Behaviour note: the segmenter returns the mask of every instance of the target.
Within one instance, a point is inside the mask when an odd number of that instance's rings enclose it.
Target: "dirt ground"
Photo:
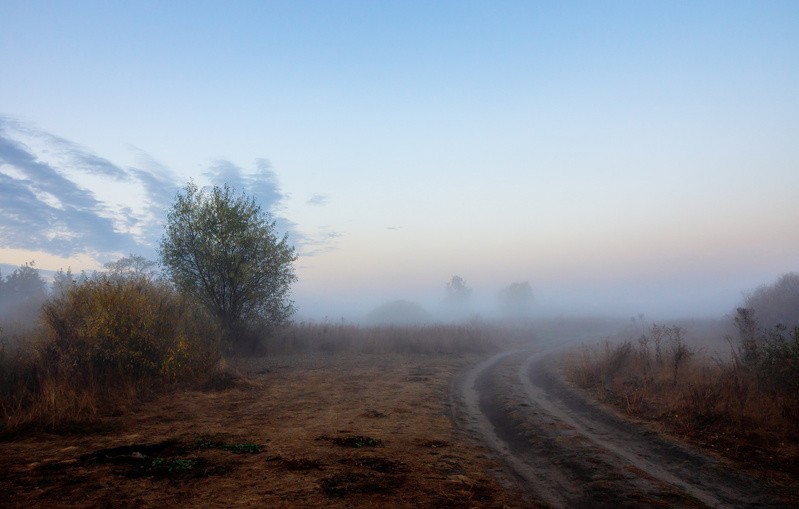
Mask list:
[[[0,442],[0,487],[4,507],[140,507],[144,506],[287,507],[520,507],[529,505],[487,449],[456,428],[450,407],[450,386],[455,374],[480,360],[477,356],[341,355],[320,356],[276,356],[233,366],[246,377],[220,382],[212,389],[175,393],[138,405],[121,415],[104,418],[96,424],[60,434],[29,433]]]

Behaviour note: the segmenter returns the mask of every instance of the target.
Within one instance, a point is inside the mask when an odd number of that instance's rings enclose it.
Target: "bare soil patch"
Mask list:
[[[90,427],[74,427],[62,434],[24,433],[0,440],[0,489],[5,507],[192,506],[297,507],[522,507],[520,494],[501,474],[501,466],[482,448],[458,430],[451,420],[449,390],[453,375],[479,359],[476,355],[340,355],[282,355],[239,362],[235,367],[244,377],[223,377],[201,390],[175,393],[136,406],[122,415],[104,417]]]

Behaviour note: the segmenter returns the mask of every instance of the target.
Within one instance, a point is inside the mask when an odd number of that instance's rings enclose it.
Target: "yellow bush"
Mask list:
[[[143,387],[187,381],[206,375],[219,358],[220,329],[204,310],[179,295],[167,285],[144,277],[112,277],[101,275],[74,286],[62,295],[49,301],[43,306],[42,315],[46,338],[40,349],[44,366],[52,377],[64,377],[85,387],[93,387],[109,396],[124,387]]]

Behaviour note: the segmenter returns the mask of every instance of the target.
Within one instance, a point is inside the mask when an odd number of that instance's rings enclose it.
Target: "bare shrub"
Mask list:
[[[609,342],[605,342],[604,376],[606,383],[611,382],[616,375],[624,368],[626,367],[631,357],[633,350],[633,344],[629,341],[625,341],[615,345]]]
[[[672,379],[674,384],[677,384],[678,373],[680,369],[695,353],[685,342],[684,337],[684,330],[677,326],[673,326],[664,328],[669,343],[671,354]]]

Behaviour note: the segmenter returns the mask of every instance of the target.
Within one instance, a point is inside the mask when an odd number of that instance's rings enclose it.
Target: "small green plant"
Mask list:
[[[382,445],[382,441],[371,437],[358,435],[346,437],[337,437],[332,439],[332,442],[339,446],[356,448],[367,447],[376,447]]]
[[[232,452],[236,454],[256,454],[262,452],[262,446],[257,444],[249,443],[235,443],[223,446],[223,449]]]
[[[253,443],[238,443],[226,444],[225,442],[212,440],[202,437],[198,437],[194,442],[194,447],[198,449],[219,449],[224,450],[238,454],[257,454],[263,451],[263,446]]]
[[[209,439],[200,437],[195,439],[194,444],[195,449],[219,449],[225,447],[224,442],[218,441],[213,441]]]
[[[166,470],[171,473],[173,472],[190,471],[195,465],[195,461],[191,459],[173,458],[172,459],[159,457],[154,459],[151,464],[152,468],[162,470]]]

